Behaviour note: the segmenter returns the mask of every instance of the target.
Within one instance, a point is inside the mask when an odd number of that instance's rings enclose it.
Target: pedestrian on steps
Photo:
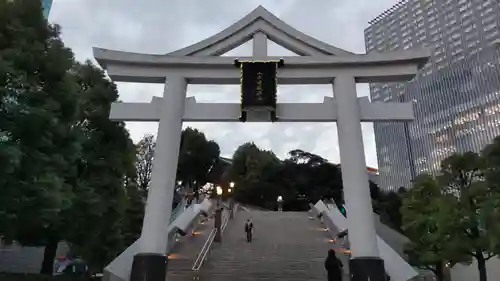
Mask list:
[[[252,240],[253,224],[251,220],[250,219],[247,219],[246,223],[245,221],[245,230],[247,242],[249,242],[249,244]]]
[[[328,251],[328,255],[325,261],[325,268],[327,272],[328,277],[328,281],[342,281],[343,269],[343,265],[341,261],[336,257],[335,252],[332,248]]]

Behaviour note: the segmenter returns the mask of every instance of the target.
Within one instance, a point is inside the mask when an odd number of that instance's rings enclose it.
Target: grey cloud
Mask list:
[[[63,0],[54,2],[50,20],[61,25],[64,42],[75,51],[77,59],[92,59],[92,47],[96,46],[133,52],[156,53],[166,53],[199,41],[220,31],[242,17],[261,4],[284,21],[303,32],[338,47],[357,52],[364,52],[363,30],[370,19],[397,2],[397,0],[317,0],[309,1],[287,0],[253,0],[241,1],[219,0],[204,1],[198,0],[105,0]],[[334,124],[293,124],[188,123],[184,125],[197,128],[203,131],[209,139],[214,139],[220,144],[223,155],[230,156],[242,142],[253,141],[264,148],[271,149],[283,158],[290,149],[301,148],[318,154],[338,163],[338,153],[336,128]],[[332,96],[332,90],[330,85],[316,86],[279,86],[279,102],[321,102],[324,96]],[[238,86],[212,86],[194,85],[189,87],[188,94],[204,102],[237,102],[239,99]],[[153,96],[162,96],[163,85],[118,83],[121,100],[131,102],[149,102]],[[363,129],[367,162],[376,167],[375,144],[371,124],[364,124]],[[135,142],[146,133],[156,133],[157,123],[141,123],[129,122],[127,125]],[[285,56],[294,54],[270,42],[269,47],[270,55]],[[251,44],[246,44],[226,54],[236,56],[249,55],[251,51]],[[358,85],[358,96],[366,96],[368,92],[367,85]]]

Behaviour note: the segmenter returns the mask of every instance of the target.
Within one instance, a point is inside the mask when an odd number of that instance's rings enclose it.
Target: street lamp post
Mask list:
[[[216,231],[214,239],[215,242],[221,242],[222,238],[221,228],[222,220],[222,210],[220,202],[221,201],[221,197],[223,192],[221,187],[217,185],[216,189],[217,197],[217,205],[215,213],[215,225]]]
[[[283,199],[281,195],[277,197],[278,211],[281,212],[283,211]]]
[[[231,193],[234,191],[235,184],[234,182],[230,182],[229,184],[228,193],[230,194],[229,203],[230,215],[230,219],[233,219],[234,217],[234,201]]]
[[[185,207],[187,207],[187,205],[185,195],[185,190],[183,186],[183,181],[179,180],[176,183],[179,191],[179,195],[181,199],[180,200],[180,204]]]

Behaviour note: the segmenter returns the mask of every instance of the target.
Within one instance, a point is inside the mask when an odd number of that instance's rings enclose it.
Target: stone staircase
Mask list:
[[[179,243],[174,248],[169,255],[169,260],[166,281],[192,281],[193,277],[192,266],[206,241],[210,232],[214,226],[214,218],[210,217],[203,222],[199,224],[193,232],[183,237],[179,237]]]
[[[233,220],[227,227],[221,244],[214,243],[208,259],[200,270],[199,281],[251,281],[262,280],[275,281],[279,280],[286,281],[322,281],[327,280],[324,264],[328,249],[336,247],[331,242],[328,234],[317,220],[309,219],[307,212],[273,212],[252,210],[245,212],[238,212]],[[251,244],[246,242],[244,232],[244,223],[247,218],[251,218],[254,224],[254,238]],[[348,265],[346,255],[339,254],[346,270]]]

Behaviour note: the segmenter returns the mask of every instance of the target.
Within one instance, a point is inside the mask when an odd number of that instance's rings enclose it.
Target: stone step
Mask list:
[[[327,280],[326,275],[314,275],[310,274],[302,275],[285,275],[281,274],[271,275],[267,275],[249,274],[245,272],[238,273],[218,273],[216,274],[212,273],[208,275],[204,274],[201,274],[198,279],[194,279],[192,280],[208,281],[206,280],[215,281],[272,281],[323,281]],[[349,276],[344,274],[343,279],[345,281],[349,280]]]
[[[213,219],[209,219],[196,227],[192,232],[187,234],[186,236],[182,236],[178,238],[179,242],[178,243],[171,252],[174,260],[178,257],[190,257],[194,254],[193,252],[197,251],[203,244],[206,238],[212,229],[213,227]]]
[[[326,280],[326,272],[324,268],[324,263],[328,250],[334,246],[330,241],[330,237],[317,220],[309,220],[307,212],[277,212],[253,211],[238,213],[231,225],[227,227],[222,243],[214,245],[209,258],[203,266],[199,274],[200,280],[207,281],[239,281],[272,280],[283,281]],[[254,224],[254,238],[251,244],[246,242],[244,232],[244,223],[247,218],[251,218]],[[338,255],[347,268],[347,256]],[[346,271],[344,280],[348,280]]]
[[[166,280],[171,281],[193,281],[194,273],[192,270],[193,265],[214,226],[215,218],[208,218],[206,221],[198,225],[194,231],[193,230],[194,235],[188,235],[179,238],[180,240],[170,255],[167,272]]]

